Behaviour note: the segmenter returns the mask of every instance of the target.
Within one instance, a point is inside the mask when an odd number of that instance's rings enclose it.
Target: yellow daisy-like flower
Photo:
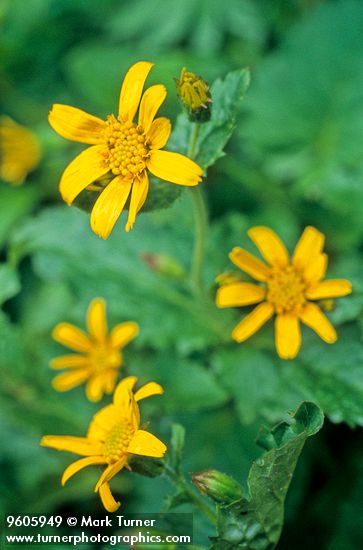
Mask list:
[[[218,307],[235,307],[260,304],[233,329],[232,336],[237,342],[244,342],[258,330],[275,314],[275,342],[278,355],[284,359],[293,359],[298,353],[301,345],[300,320],[315,331],[326,343],[334,343],[337,338],[336,331],[314,300],[339,297],[350,294],[352,290],[351,283],[344,279],[335,279],[323,281],[327,267],[327,256],[323,251],[325,236],[313,227],[306,227],[296,247],[291,260],[283,243],[271,229],[262,226],[249,229],[248,234],[259,250],[268,265],[239,247],[234,248],[229,256],[235,265],[261,283],[261,285],[244,282],[237,282],[223,286],[217,290],[216,302]]]
[[[148,62],[138,62],[129,69],[122,85],[119,102],[118,116],[109,115],[105,121],[74,107],[58,104],[54,105],[49,115],[49,121],[54,130],[64,138],[91,145],[71,162],[64,172],[60,182],[60,192],[66,203],[71,204],[80,193],[95,181],[109,173],[113,178],[100,194],[93,207],[91,215],[91,226],[94,232],[105,239],[109,236],[129,197],[130,201],[126,231],[130,230],[147,197],[149,184],[148,171],[160,178],[178,185],[195,186],[201,181],[202,170],[195,162],[181,154],[161,150],[167,143],[171,130],[171,122],[165,117],[154,118],[168,93],[163,85],[153,85],[142,94],[145,81],[153,64]],[[133,122],[138,109],[138,122]]]
[[[0,116],[0,179],[14,185],[18,185],[23,183],[28,173],[32,171],[38,164],[41,156],[39,143],[34,133],[28,129],[18,124],[9,117],[5,116]]]
[[[162,394],[164,389],[158,384],[154,382],[147,383],[134,393],[133,388],[138,379],[132,376],[125,379],[118,384],[114,394],[113,403],[100,410],[92,419],[86,437],[59,436],[51,435],[44,436],[41,440],[40,445],[63,451],[71,452],[84,457],[70,464],[64,472],[61,481],[63,486],[75,473],[88,466],[98,464],[107,464],[95,487],[95,492],[99,492],[103,505],[108,512],[115,512],[121,504],[113,498],[110,488],[109,482],[121,469],[128,466],[128,459],[130,454],[152,457],[162,457],[167,449],[164,443],[152,434],[140,428],[140,416],[138,401],[153,395]]]
[[[79,353],[59,357],[51,361],[50,366],[55,369],[68,369],[68,372],[60,374],[53,379],[53,387],[59,391],[67,391],[87,381],[86,394],[90,401],[99,401],[105,393],[112,393],[115,387],[119,369],[123,361],[121,349],[137,336],[139,329],[137,323],[130,321],[116,325],[109,335],[107,330],[106,305],[104,300],[97,298],[89,306],[87,314],[87,324],[89,335],[70,323],[60,323],[53,329],[52,336],[58,342]]]

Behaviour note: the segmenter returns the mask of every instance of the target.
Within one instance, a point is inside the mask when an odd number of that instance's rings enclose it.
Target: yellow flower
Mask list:
[[[91,217],[91,226],[94,232],[105,239],[109,236],[130,195],[128,219],[125,229],[129,231],[133,225],[137,214],[142,207],[147,197],[149,184],[148,171],[160,178],[179,185],[194,186],[201,182],[202,169],[190,159],[180,154],[161,150],[166,144],[171,131],[171,122],[165,117],[154,118],[168,93],[163,85],[153,85],[142,94],[144,83],[153,64],[148,62],[138,62],[129,69],[122,85],[119,102],[118,116],[109,115],[105,121],[74,107],[63,105],[54,105],[49,115],[49,121],[54,130],[64,138],[91,145],[71,162],[64,172],[60,182],[60,192],[66,203],[71,204],[79,194],[91,184],[109,172],[113,178],[101,193],[93,206]],[[138,123],[134,122],[134,118],[139,108]]]
[[[140,417],[138,401],[153,395],[162,394],[163,390],[161,386],[154,382],[147,383],[133,394],[133,387],[137,381],[137,377],[127,377],[119,383],[114,393],[113,404],[107,406],[96,413],[91,422],[86,437],[60,436],[50,435],[44,436],[41,440],[40,445],[60,450],[71,452],[84,457],[70,464],[64,472],[61,481],[63,486],[75,473],[88,466],[98,464],[107,464],[95,487],[95,492],[99,492],[103,505],[108,512],[115,512],[121,504],[113,498],[108,482],[123,468],[128,466],[128,459],[130,454],[152,457],[162,457],[168,448],[161,441],[149,432],[139,428],[140,424]]]
[[[88,335],[74,325],[67,323],[60,323],[53,330],[52,335],[54,340],[79,353],[62,356],[51,361],[51,367],[55,369],[68,369],[68,372],[56,376],[53,381],[54,388],[59,391],[66,391],[87,381],[86,394],[89,400],[94,401],[100,400],[104,393],[112,393],[115,387],[119,367],[122,365],[122,348],[137,336],[139,329],[138,325],[131,321],[122,323],[115,326],[108,336],[107,332],[106,307],[104,300],[97,298],[91,302],[88,309],[87,318]]]
[[[175,82],[178,95],[181,101],[186,108],[188,112],[190,120],[198,122],[205,122],[209,120],[211,113],[210,109],[212,101],[208,83],[201,77],[183,68],[179,79],[175,79]]]
[[[40,159],[40,146],[35,134],[28,129],[18,124],[9,117],[5,116],[0,116],[0,179],[15,185],[23,183],[28,173],[32,171],[37,165]]]
[[[233,329],[232,336],[237,342],[244,342],[275,314],[275,342],[278,355],[284,359],[293,359],[298,353],[301,345],[300,320],[315,331],[326,343],[335,343],[337,336],[334,328],[314,300],[344,296],[352,292],[351,283],[343,279],[335,279],[323,281],[327,267],[327,255],[323,253],[324,235],[312,227],[306,227],[296,247],[291,260],[283,243],[271,229],[262,226],[249,229],[248,234],[266,261],[268,266],[248,252],[238,247],[234,248],[230,254],[230,259],[235,265],[261,283],[261,285],[244,282],[233,283],[223,286],[217,291],[216,302],[218,307],[234,307],[260,304]]]

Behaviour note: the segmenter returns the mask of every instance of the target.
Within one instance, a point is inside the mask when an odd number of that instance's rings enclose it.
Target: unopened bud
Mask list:
[[[206,122],[210,119],[211,113],[211,106],[212,100],[209,89],[209,84],[201,77],[191,72],[187,72],[185,68],[183,68],[179,79],[174,79],[176,85],[177,93],[182,103],[187,110],[189,119],[193,122]]]
[[[232,272],[224,272],[215,277],[215,282],[220,286],[222,286],[238,282],[241,282],[241,278],[239,274]]]
[[[144,261],[152,270],[157,272],[170,278],[178,279],[182,279],[186,276],[184,268],[177,261],[171,257],[166,255],[154,253],[143,253],[141,256]]]
[[[225,504],[229,504],[241,499],[243,496],[242,488],[236,481],[227,475],[215,470],[208,470],[193,474],[192,475],[192,480],[201,493],[205,494],[218,503]]]

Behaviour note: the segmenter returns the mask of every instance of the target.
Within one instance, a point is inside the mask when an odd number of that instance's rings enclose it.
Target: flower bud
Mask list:
[[[186,274],[184,269],[181,264],[171,257],[163,254],[153,253],[143,253],[141,257],[150,269],[168,277],[174,279],[181,279],[185,278]]]
[[[201,77],[191,72],[187,72],[185,68],[183,68],[179,79],[174,79],[175,81],[177,93],[181,101],[188,113],[189,120],[193,122],[206,122],[210,119],[211,113],[211,106],[212,100],[209,89],[209,84]]]
[[[215,470],[208,470],[193,474],[192,475],[192,480],[201,493],[205,494],[218,503],[225,504],[229,504],[242,498],[243,494],[241,486],[233,479],[227,475]]]

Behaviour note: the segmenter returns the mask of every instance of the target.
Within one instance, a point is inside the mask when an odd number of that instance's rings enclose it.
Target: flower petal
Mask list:
[[[146,199],[148,192],[149,187],[149,183],[148,176],[146,170],[141,173],[139,178],[135,178],[132,187],[131,197],[129,209],[128,218],[125,228],[127,232],[131,230],[136,218],[137,213],[139,212],[143,205]]]
[[[104,483],[99,489],[99,494],[103,505],[106,510],[110,513],[115,512],[120,506],[120,502],[116,501],[113,496],[112,494],[108,483]]]
[[[248,235],[255,244],[266,261],[273,266],[286,266],[289,262],[289,256],[286,247],[274,231],[267,227],[261,226],[253,227],[248,231]]]
[[[88,428],[87,437],[95,440],[104,441],[111,427],[115,425],[118,421],[122,420],[122,415],[115,405],[112,404],[105,407],[95,414]]]
[[[101,475],[95,487],[95,492],[98,491],[101,485],[107,482],[115,476],[125,465],[127,461],[127,454],[125,454],[122,458],[113,464],[108,465]]]
[[[311,286],[306,293],[306,298],[313,300],[327,298],[332,298],[346,296],[352,292],[352,287],[351,283],[347,280],[343,279],[334,279],[330,280],[326,280]]]
[[[139,105],[145,81],[153,65],[152,63],[142,61],[132,65],[126,74],[121,89],[119,104],[119,118],[123,120],[133,120]]]
[[[74,462],[67,467],[62,476],[61,485],[64,486],[69,479],[79,471],[84,468],[90,465],[97,464],[103,464],[107,462],[104,456],[92,456],[90,457],[83,458]]]
[[[232,262],[243,271],[250,275],[255,279],[262,282],[266,281],[270,273],[270,269],[260,260],[245,250],[239,247],[234,247],[232,251],[230,252],[229,257]]]
[[[62,174],[59,186],[59,190],[64,201],[70,205],[74,200],[86,187],[99,178],[106,174],[109,170],[105,157],[107,150],[103,145],[96,145],[86,149],[75,158],[67,167]]]
[[[147,167],[155,176],[172,183],[188,186],[195,186],[202,180],[202,169],[193,161],[187,157],[178,153],[166,151],[152,150],[148,161],[147,162]]]
[[[48,119],[51,126],[57,133],[66,139],[87,144],[101,144],[105,142],[104,133],[106,126],[106,122],[101,119],[75,107],[61,104],[54,104],[49,114]]]
[[[142,97],[139,110],[138,124],[140,125],[145,133],[149,132],[151,125],[157,112],[166,98],[167,93],[166,89],[164,85],[159,84],[149,87],[145,92]]]
[[[114,404],[121,407],[125,407],[125,403],[128,403],[130,393],[133,389],[137,381],[137,377],[133,376],[128,376],[121,381],[117,386],[114,395],[113,400]]]
[[[104,392],[108,394],[112,394],[114,391],[118,375],[118,369],[112,368],[106,371],[104,375]]]
[[[232,333],[232,337],[238,342],[242,342],[246,340],[256,332],[270,319],[273,314],[274,310],[272,305],[268,302],[264,302],[259,305],[240,322],[234,329]]]
[[[111,344],[114,348],[122,348],[125,346],[138,335],[139,331],[139,326],[137,323],[130,321],[122,323],[115,326],[112,330],[110,334],[110,338]]]
[[[305,307],[300,317],[303,323],[313,329],[324,341],[328,343],[332,343],[336,342],[337,338],[336,332],[334,328],[330,322],[317,305],[313,303],[308,303]]]
[[[312,284],[316,283],[324,277],[326,273],[328,261],[328,257],[327,254],[319,254],[311,259],[310,263],[305,267],[304,272],[304,278],[307,283]]]
[[[53,388],[60,392],[64,392],[69,390],[81,384],[90,377],[91,371],[89,367],[80,368],[60,374],[52,380],[52,384]]]
[[[283,359],[291,359],[295,358],[299,351],[301,344],[301,336],[299,320],[297,316],[286,314],[281,314],[276,317],[275,324],[275,343],[278,355]]]
[[[100,456],[102,453],[102,443],[83,437],[63,436],[46,435],[40,440],[40,445],[56,449],[60,451],[66,451],[85,456]]]
[[[152,149],[159,149],[163,148],[166,144],[169,138],[171,131],[171,123],[169,119],[164,117],[160,117],[155,119],[152,123],[147,135],[149,141]]]
[[[266,292],[264,288],[254,284],[241,282],[239,283],[234,283],[223,286],[217,290],[216,301],[216,305],[221,308],[224,307],[236,307],[254,304],[262,301],[265,297]]]
[[[77,327],[72,324],[68,323],[60,323],[52,330],[52,335],[53,339],[63,345],[72,349],[76,351],[83,352],[88,352],[92,350],[92,345],[87,335],[81,330]]]
[[[164,390],[161,385],[158,384],[154,382],[149,382],[141,387],[139,390],[137,390],[134,396],[136,401],[139,401],[148,397],[155,395],[160,395],[164,393]]]
[[[89,401],[96,402],[100,400],[103,396],[104,392],[104,373],[100,373],[100,374],[92,376],[86,386],[86,395]]]
[[[157,437],[150,433],[143,430],[138,430],[135,434],[130,443],[128,449],[128,453],[142,455],[142,456],[159,457],[157,458],[163,457],[167,449],[166,445],[157,438]]]
[[[292,257],[292,264],[297,268],[301,270],[305,270],[315,258],[317,256],[321,253],[324,245],[325,238],[323,234],[313,227],[309,226],[304,229],[304,230],[297,244]]]
[[[91,226],[93,231],[105,240],[109,236],[126,203],[132,186],[132,182],[123,180],[120,176],[116,176],[102,192],[98,198],[92,210],[91,217]]]
[[[88,357],[83,355],[75,354],[69,354],[55,358],[50,361],[50,367],[54,369],[74,368],[85,367],[90,366],[90,361]]]
[[[107,334],[106,306],[105,300],[101,298],[95,298],[90,304],[88,308],[87,315],[87,325],[90,335],[94,338],[96,342],[103,343],[105,342]]]

